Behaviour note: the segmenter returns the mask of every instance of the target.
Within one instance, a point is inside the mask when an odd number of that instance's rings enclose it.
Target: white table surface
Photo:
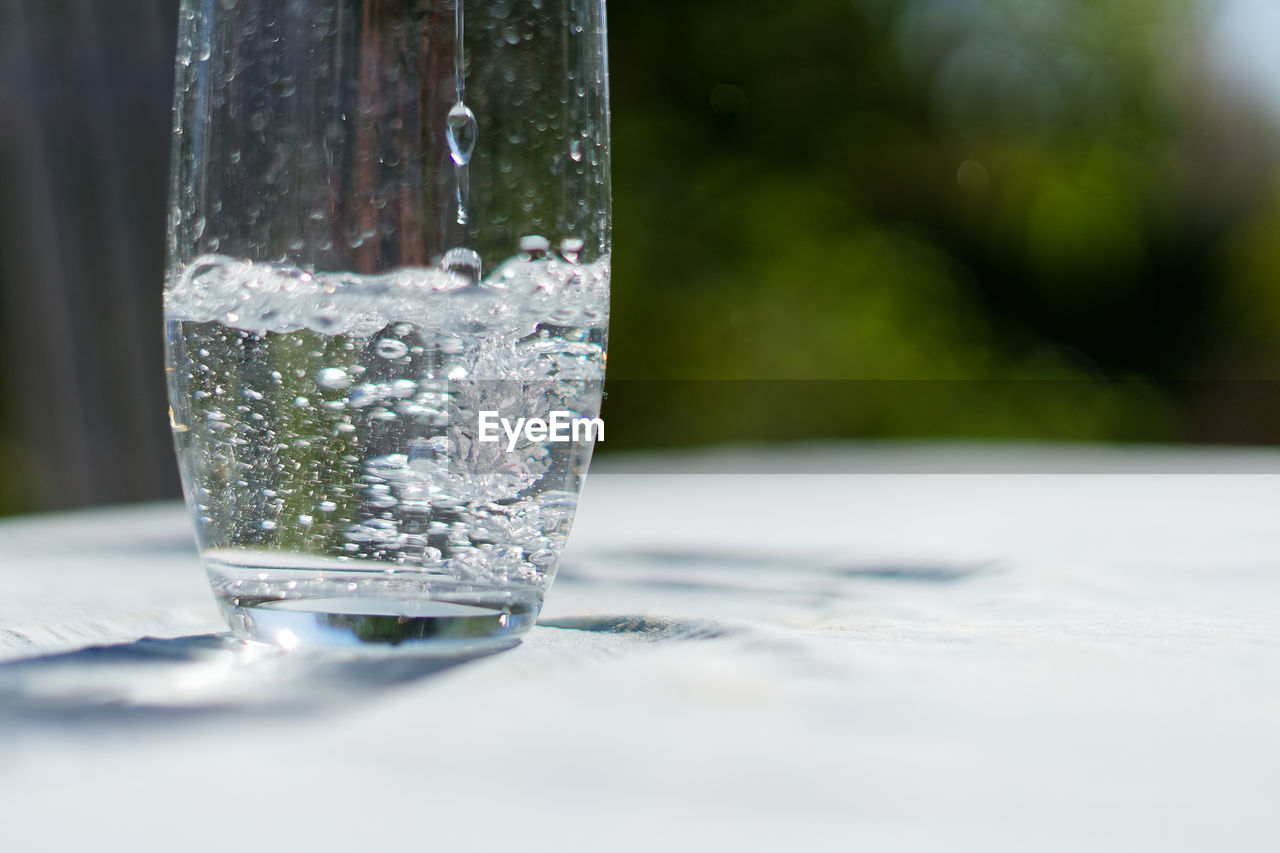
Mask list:
[[[384,663],[342,664],[239,646],[227,640],[195,556],[182,507],[164,504],[15,519],[0,523],[0,850],[450,849],[615,850],[1280,850],[1280,454],[1262,451],[857,446],[605,459],[592,471],[568,553],[539,625],[518,649],[449,667],[397,657]]]

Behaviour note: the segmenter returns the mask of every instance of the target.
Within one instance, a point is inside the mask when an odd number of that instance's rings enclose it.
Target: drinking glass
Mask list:
[[[558,565],[597,435],[608,319],[610,224],[605,8],[596,0],[183,0],[180,23],[165,308],[171,421],[190,514],[213,593],[235,633],[284,645],[411,644],[426,651],[509,643],[532,627]],[[532,428],[558,417],[561,430]]]

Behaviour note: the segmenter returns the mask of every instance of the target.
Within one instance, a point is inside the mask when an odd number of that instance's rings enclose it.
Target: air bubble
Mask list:
[[[389,360],[399,359],[407,355],[409,348],[404,342],[394,338],[382,338],[374,346],[374,353],[381,358]]]
[[[389,396],[398,399],[402,399],[415,393],[418,388],[418,383],[412,380],[406,379],[399,379],[390,383]]]
[[[333,367],[326,367],[317,372],[316,381],[319,386],[332,390],[343,390],[351,386],[353,380],[347,372],[341,368]]]
[[[545,237],[538,235],[528,235],[521,238],[519,242],[519,251],[535,258],[544,257],[550,252],[550,241]]]
[[[478,253],[472,250],[464,248],[454,248],[445,253],[441,262],[441,267],[445,271],[461,278],[469,285],[474,285],[481,279],[482,267],[482,262]]]
[[[348,405],[357,408],[361,408],[369,405],[380,399],[380,395],[376,386],[367,383],[356,387],[351,390],[348,395],[347,400]]]
[[[564,258],[572,263],[578,263],[582,251],[586,242],[580,238],[570,237],[561,241],[561,253]]]

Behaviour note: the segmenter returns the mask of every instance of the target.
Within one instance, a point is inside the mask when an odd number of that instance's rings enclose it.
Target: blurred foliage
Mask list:
[[[956,384],[951,402],[942,383],[878,394],[852,383],[845,397],[766,419],[787,435],[970,435],[1152,440],[1194,436],[1198,417],[1177,379],[1265,374],[1280,353],[1280,255],[1272,241],[1280,197],[1267,189],[1276,164],[1258,141],[1273,138],[1264,118],[1224,90],[1203,62],[1203,6],[1165,0],[803,0],[786,4],[708,0],[694,4],[616,0],[610,4],[615,160],[615,292],[610,368],[611,378],[932,379],[1065,380],[1038,390],[983,394],[972,384]],[[734,427],[735,413],[686,401],[680,431],[668,428],[660,394],[621,393],[607,411],[636,441],[654,443],[771,437],[768,429]]]

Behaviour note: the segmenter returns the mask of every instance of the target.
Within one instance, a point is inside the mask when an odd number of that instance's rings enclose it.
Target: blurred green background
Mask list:
[[[1277,132],[1280,66],[1268,58],[1280,32],[1280,14],[1264,0],[805,0],[783,3],[747,0],[609,0],[616,228],[606,453],[646,446],[824,438],[938,437],[1267,443],[1280,437],[1280,400],[1270,384],[1280,365],[1280,163]],[[0,513],[176,495],[163,395],[160,306],[176,0],[4,0],[0,19]]]

